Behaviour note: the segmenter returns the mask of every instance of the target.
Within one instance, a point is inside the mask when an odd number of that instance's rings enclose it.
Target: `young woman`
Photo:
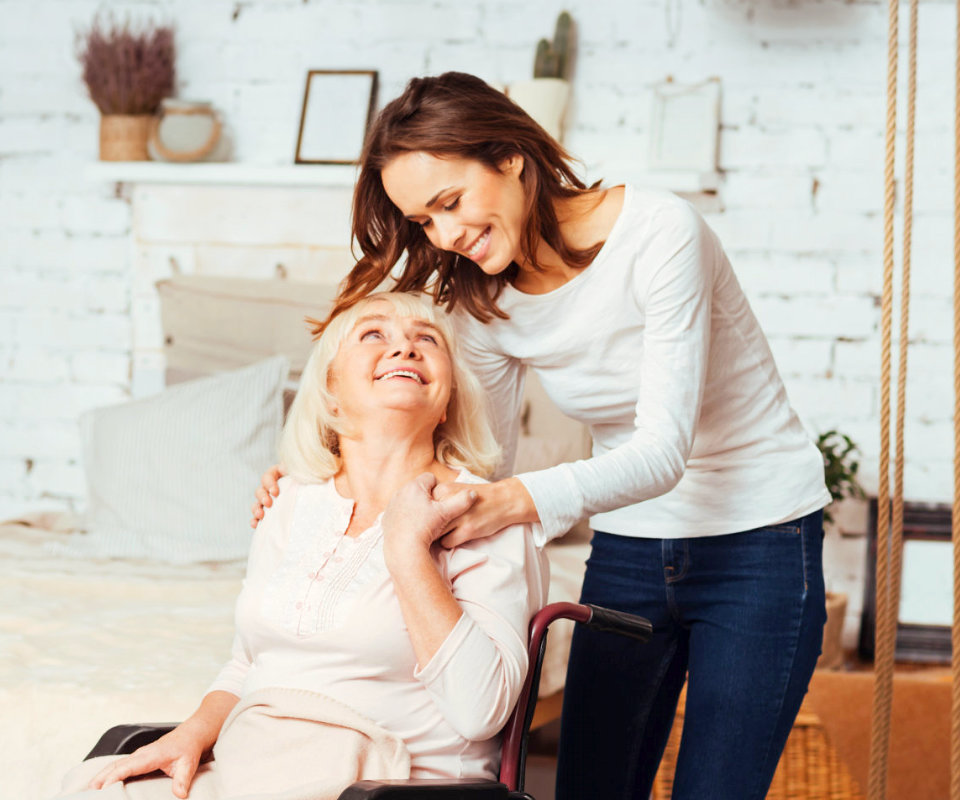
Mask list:
[[[237,610],[237,629],[232,656],[193,715],[175,730],[130,756],[93,759],[71,774],[66,787],[80,798],[107,797],[130,800],[177,797],[336,798],[344,787],[361,778],[497,777],[499,733],[517,701],[527,670],[526,637],[530,618],[546,601],[546,564],[525,528],[514,526],[497,536],[450,550],[433,546],[451,518],[467,508],[498,456],[476,380],[458,364],[452,332],[442,313],[413,295],[381,294],[354,305],[330,324],[311,355],[285,428],[280,454],[292,472],[254,541]],[[157,770],[167,774],[123,785],[121,781]],[[215,760],[199,764],[212,747]]]
[[[654,641],[642,647],[616,636],[576,631],[565,691],[557,797],[647,798],[688,671],[686,716],[674,787],[673,800],[760,800],[766,792],[818,656],[825,613],[821,560],[821,509],[829,500],[820,456],[791,408],[769,348],[715,234],[691,205],[670,194],[631,186],[586,187],[574,173],[567,153],[512,101],[471,75],[449,73],[411,81],[402,95],[384,107],[367,139],[354,200],[354,236],[364,256],[345,281],[335,311],[343,311],[393,275],[399,290],[429,292],[454,315],[470,363],[493,403],[496,433],[507,455],[500,475],[509,475],[517,437],[525,371],[532,369],[560,410],[590,426],[594,439],[593,458],[478,486],[479,501],[450,524],[446,545],[487,536],[512,523],[533,523],[543,540],[559,535],[585,515],[595,530],[582,599],[648,617],[655,625]],[[257,499],[266,506],[275,490],[276,472],[266,474]]]

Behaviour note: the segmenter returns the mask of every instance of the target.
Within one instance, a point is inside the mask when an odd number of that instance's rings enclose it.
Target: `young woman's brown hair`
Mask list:
[[[526,200],[521,237],[521,251],[532,266],[538,268],[534,255],[541,240],[571,266],[581,268],[592,262],[603,242],[582,250],[569,247],[561,235],[555,209],[556,202],[590,191],[574,172],[570,155],[513,101],[478,78],[464,73],[448,72],[439,76],[411,79],[402,95],[383,107],[365,142],[353,204],[353,235],[363,255],[344,282],[331,318],[375,290],[406,252],[408,257],[394,291],[427,291],[450,310],[459,302],[474,316],[483,321],[507,315],[495,304],[505,284],[514,278],[518,269],[516,262],[499,275],[489,276],[465,256],[433,247],[418,223],[407,220],[386,194],[380,172],[394,157],[410,152],[424,152],[435,156],[476,160],[495,171],[509,157],[520,154],[525,162],[521,178]]]

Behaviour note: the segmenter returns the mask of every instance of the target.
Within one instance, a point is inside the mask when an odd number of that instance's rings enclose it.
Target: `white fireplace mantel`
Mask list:
[[[136,162],[96,162],[86,165],[85,176],[88,180],[120,183],[147,184],[279,186],[354,186],[357,168],[353,165],[262,165],[238,163],[200,163],[180,164],[146,161]]]
[[[356,174],[355,165],[258,165],[234,163],[171,164],[156,162],[99,162],[86,165],[85,177],[92,182],[116,183],[131,205],[131,318],[133,331],[132,396],[148,396],[163,388],[165,363],[157,281],[178,274],[260,279],[287,278],[291,280],[337,282],[352,266],[350,214]]]

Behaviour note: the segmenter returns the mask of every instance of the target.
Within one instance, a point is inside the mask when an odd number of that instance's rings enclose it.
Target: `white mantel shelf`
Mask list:
[[[315,187],[325,186],[340,187],[353,187],[358,169],[355,165],[258,165],[239,163],[207,163],[177,164],[158,162],[96,162],[86,165],[85,178],[94,181],[140,184],[174,184]],[[664,189],[682,193],[714,193],[719,189],[720,175],[715,172],[701,172],[681,170],[657,170],[653,171],[633,171],[628,175],[618,175],[637,185]]]
[[[85,177],[92,181],[145,184],[177,184],[314,187],[322,186],[351,187],[355,184],[357,169],[356,165],[259,165],[239,163],[202,163],[178,164],[159,162],[104,162],[92,162],[85,167]]]

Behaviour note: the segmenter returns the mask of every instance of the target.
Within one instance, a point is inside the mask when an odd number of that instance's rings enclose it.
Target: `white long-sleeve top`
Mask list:
[[[412,777],[497,777],[500,741],[495,737],[505,723],[519,695],[528,667],[526,644],[529,619],[547,601],[548,567],[527,526],[513,526],[491,537],[450,550],[435,548],[436,561],[464,612],[431,661],[418,666],[383,554],[381,520],[355,538],[345,536],[354,503],[338,494],[332,480],[319,484],[301,484],[283,477],[279,496],[267,511],[253,540],[246,576],[236,607],[236,631],[231,658],[210,688],[243,696],[262,688],[281,687],[316,691],[342,702],[403,739],[411,755]],[[483,481],[463,469],[457,481],[472,483]]]
[[[792,410],[768,344],[715,234],[691,204],[666,192],[627,187],[621,212],[596,259],[562,286],[545,294],[525,294],[508,285],[498,301],[510,318],[481,323],[460,309],[454,311],[463,353],[487,391],[495,418],[495,430],[506,455],[500,476],[510,474],[516,448],[525,370],[533,368],[549,397],[565,414],[588,425],[593,437],[592,458],[518,476],[535,502],[546,540],[558,536],[588,514],[593,529],[628,536],[675,538],[733,533],[794,519],[828,504],[821,455]]]

